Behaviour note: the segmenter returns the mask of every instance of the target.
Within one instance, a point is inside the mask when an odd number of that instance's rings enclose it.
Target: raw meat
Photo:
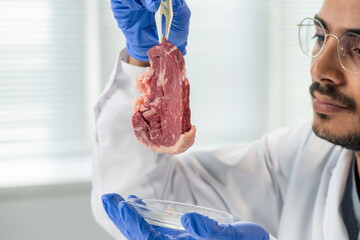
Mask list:
[[[181,53],[177,48],[164,38],[161,44],[157,45],[150,49],[148,53],[150,65],[145,72],[136,77],[135,88],[143,94],[134,100],[133,107],[134,114],[132,118],[132,122],[137,140],[145,145],[154,152],[173,154],[177,154],[185,151],[194,143],[196,128],[190,121],[189,94],[189,83],[186,74],[184,58]]]

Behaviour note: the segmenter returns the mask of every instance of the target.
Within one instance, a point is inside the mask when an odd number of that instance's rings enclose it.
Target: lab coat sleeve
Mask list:
[[[301,127],[294,130],[281,130],[275,133],[264,136],[261,140],[244,145],[237,145],[213,151],[200,151],[174,156],[153,153],[141,144],[136,141],[131,123],[132,112],[131,108],[132,100],[137,94],[134,88],[135,77],[146,69],[126,64],[127,53],[123,49],[108,83],[98,101],[95,107],[95,139],[93,165],[92,211],[97,222],[102,226],[116,239],[122,239],[120,232],[112,223],[107,216],[102,206],[101,199],[101,194],[116,192],[126,198],[131,193],[143,198],[152,198],[172,200],[191,203],[214,208],[232,213],[236,220],[252,221],[261,225],[276,236],[277,228],[280,216],[283,196],[286,192],[286,185],[292,166],[290,159],[294,158],[299,145],[308,132]],[[299,139],[298,131],[302,133]]]
[[[245,144],[237,144],[223,148],[210,151],[198,151],[190,153],[181,157],[181,163],[185,164],[184,172],[187,176],[188,182],[187,181],[189,195],[192,193],[195,203],[215,208],[229,212],[234,216],[236,221],[242,220],[247,221],[254,222],[262,226],[276,237],[278,229],[285,197],[295,164],[301,160],[302,153],[307,146],[308,142],[307,140],[312,133],[310,123],[290,128],[280,129],[269,134],[265,134],[261,139]],[[156,181],[155,176],[153,181]]]

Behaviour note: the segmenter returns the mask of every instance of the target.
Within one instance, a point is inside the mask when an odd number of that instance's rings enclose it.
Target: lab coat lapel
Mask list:
[[[330,175],[328,191],[326,196],[323,223],[323,233],[324,239],[329,240],[348,239],[347,231],[343,221],[342,212],[341,214],[340,206],[344,191],[347,178],[353,155],[353,152],[349,151],[343,151],[333,171]]]

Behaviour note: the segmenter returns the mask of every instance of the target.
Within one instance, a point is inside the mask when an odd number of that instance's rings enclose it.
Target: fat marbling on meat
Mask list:
[[[191,126],[189,100],[190,88],[188,80],[186,76],[185,63],[184,59],[181,53],[177,48],[164,38],[161,44],[155,46],[148,51],[150,66],[145,72],[137,76],[135,83],[135,88],[143,94],[134,100],[133,107],[134,113],[132,119],[135,135],[138,141],[146,146],[153,151],[160,153],[177,154],[185,151],[194,144],[196,128],[193,124]]]

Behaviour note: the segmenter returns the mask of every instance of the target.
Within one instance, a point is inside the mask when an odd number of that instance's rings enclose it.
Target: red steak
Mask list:
[[[161,44],[155,46],[149,50],[148,54],[150,63],[150,67],[143,73],[137,76],[135,84],[136,89],[143,94],[134,100],[133,107],[134,114],[132,118],[132,122],[137,140],[142,143],[155,152],[161,153],[176,154],[186,151],[194,142],[196,129],[194,125],[191,125],[190,118],[189,95],[189,83],[186,74],[184,58],[181,53],[177,48],[164,38]]]

